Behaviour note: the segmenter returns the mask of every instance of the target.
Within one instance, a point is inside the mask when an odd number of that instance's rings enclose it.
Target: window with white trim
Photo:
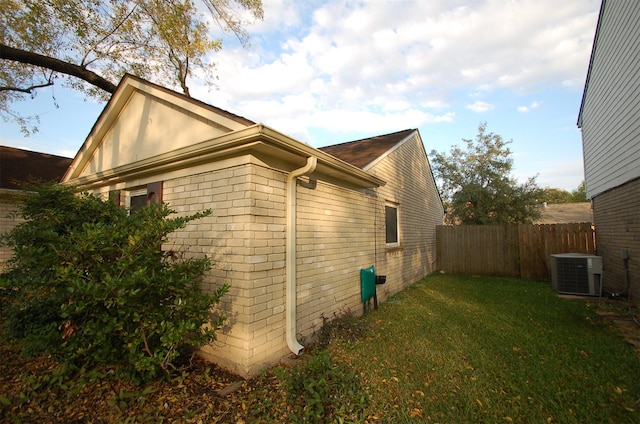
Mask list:
[[[391,248],[400,246],[399,233],[399,210],[398,205],[390,202],[385,202],[385,217],[386,239],[386,247],[391,247]]]

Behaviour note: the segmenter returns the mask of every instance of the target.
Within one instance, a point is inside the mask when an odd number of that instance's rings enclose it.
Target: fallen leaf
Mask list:
[[[413,408],[410,413],[411,417],[422,417],[423,415],[422,410],[418,408]]]

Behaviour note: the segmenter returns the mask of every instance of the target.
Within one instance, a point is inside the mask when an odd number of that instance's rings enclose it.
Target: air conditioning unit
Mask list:
[[[564,294],[587,295],[596,296],[600,294],[601,288],[602,264],[602,257],[588,254],[568,253],[563,254],[555,254],[551,255],[552,274],[552,284],[555,291]]]

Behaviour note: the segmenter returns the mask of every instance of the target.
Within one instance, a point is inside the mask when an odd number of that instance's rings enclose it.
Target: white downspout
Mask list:
[[[296,236],[297,232],[296,227],[296,200],[297,196],[296,191],[297,178],[306,174],[312,173],[315,169],[317,165],[317,158],[312,156],[307,158],[307,162],[304,167],[291,171],[287,177],[286,194],[286,278],[285,292],[286,338],[288,347],[293,353],[297,355],[301,354],[304,348],[297,340],[296,332],[297,326],[296,322],[297,294],[296,259],[296,251],[297,247]]]

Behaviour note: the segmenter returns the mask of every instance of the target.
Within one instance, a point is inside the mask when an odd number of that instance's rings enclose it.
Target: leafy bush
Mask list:
[[[91,194],[78,195],[69,187],[55,185],[38,188],[36,193],[25,200],[20,212],[26,221],[15,228],[4,240],[15,252],[9,271],[0,277],[3,290],[2,322],[9,337],[20,342],[27,354],[48,353],[71,370],[104,366],[116,368],[122,376],[145,380],[174,371],[178,357],[193,347],[201,346],[215,339],[215,332],[225,320],[224,316],[210,313],[230,287],[224,285],[212,294],[203,294],[197,282],[210,267],[209,258],[175,260],[173,252],[162,251],[161,246],[171,232],[184,227],[191,221],[209,215],[208,211],[185,217],[168,218],[173,212],[165,204],[148,206],[131,215],[125,209]]]

